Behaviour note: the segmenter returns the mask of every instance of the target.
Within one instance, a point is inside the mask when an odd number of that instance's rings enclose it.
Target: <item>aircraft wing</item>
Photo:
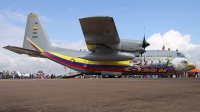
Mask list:
[[[26,54],[32,57],[36,57],[45,58],[45,57],[40,55],[41,52],[36,51],[22,48],[13,46],[4,46],[6,47],[2,47],[13,52],[20,54]]]
[[[115,25],[114,20],[112,17],[106,16],[96,16],[92,17],[88,17],[79,19],[82,29],[84,36],[88,49],[88,50],[92,51],[97,50],[97,49],[101,51],[101,50],[110,49],[110,48],[105,45],[108,44],[115,44],[120,42],[120,41],[117,30]],[[101,46],[98,48],[96,47]]]

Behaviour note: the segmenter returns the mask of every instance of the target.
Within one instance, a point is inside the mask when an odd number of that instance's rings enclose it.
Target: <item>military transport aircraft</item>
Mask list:
[[[89,75],[98,75],[115,77],[116,76],[121,77],[122,75],[145,74],[169,74],[177,72],[181,72],[193,69],[196,65],[192,62],[188,61],[180,52],[173,51],[169,51],[149,50],[145,51],[145,48],[150,45],[145,39],[144,37],[143,41],[131,40],[120,40],[113,18],[108,16],[100,16],[88,17],[79,19],[82,29],[86,44],[89,51],[85,51],[69,49],[65,48],[54,47],[47,36],[39,18],[38,14],[34,13],[30,13],[28,16],[24,38],[23,46],[22,48],[13,46],[5,46],[4,48],[19,54],[26,54],[33,57],[47,58],[70,68],[77,71],[82,74]]]

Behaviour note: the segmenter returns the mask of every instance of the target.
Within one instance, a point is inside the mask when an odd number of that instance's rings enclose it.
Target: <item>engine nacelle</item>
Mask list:
[[[142,45],[143,44],[142,41],[132,40],[122,40],[120,41],[121,49],[119,49],[120,51],[125,52],[139,52],[143,50]]]
[[[106,45],[113,49],[124,52],[130,52],[134,53],[139,52],[139,53],[143,51],[145,49],[141,46],[143,46],[143,41],[133,40],[120,40],[120,43],[116,44],[112,44]]]

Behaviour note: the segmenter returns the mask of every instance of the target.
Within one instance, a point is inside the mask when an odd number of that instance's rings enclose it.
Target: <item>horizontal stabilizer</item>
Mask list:
[[[2,47],[13,52],[20,54],[24,54],[28,55],[32,57],[36,57],[45,58],[45,57],[40,55],[41,52],[36,51],[23,48],[12,46],[4,46],[6,47]]]

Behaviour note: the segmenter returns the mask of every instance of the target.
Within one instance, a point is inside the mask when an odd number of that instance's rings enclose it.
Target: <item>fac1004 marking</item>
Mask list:
[[[161,72],[159,73],[163,72],[167,72],[168,71],[167,67],[169,60],[167,59],[163,59],[162,61],[158,60],[153,60],[153,61],[149,59],[146,59],[145,61],[142,59],[141,59],[136,58],[132,59],[130,63],[130,67],[125,68],[125,71],[132,72]]]

